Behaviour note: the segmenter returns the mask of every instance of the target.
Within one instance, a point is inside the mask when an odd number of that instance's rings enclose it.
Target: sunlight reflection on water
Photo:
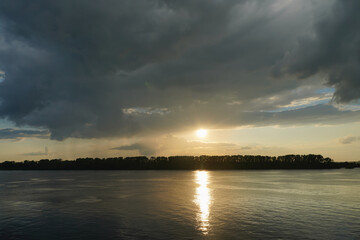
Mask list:
[[[211,200],[210,191],[208,187],[207,186],[209,183],[209,176],[208,172],[204,171],[197,171],[196,174],[196,184],[198,184],[198,188],[197,186],[196,191],[194,202],[198,205],[199,209],[198,213],[197,214],[197,219],[199,226],[200,231],[205,235],[208,234],[209,226],[210,226],[209,222],[210,206]]]

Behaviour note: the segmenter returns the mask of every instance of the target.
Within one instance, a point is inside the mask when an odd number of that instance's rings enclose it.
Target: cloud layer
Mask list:
[[[236,144],[231,143],[213,142],[189,141],[183,138],[180,138],[169,135],[161,138],[144,140],[140,142],[113,148],[110,150],[129,151],[136,151],[136,154],[150,156],[162,154],[165,155],[173,154],[184,155],[211,154],[216,154],[222,151],[243,152],[252,148],[248,146],[240,146]]]
[[[339,141],[340,143],[345,144],[350,144],[355,142],[360,141],[360,137],[352,136],[345,136],[347,137],[340,138]]]
[[[20,126],[25,125],[48,128],[51,133],[51,138],[59,140],[70,137],[88,138],[118,136],[133,136],[149,133],[165,133],[202,125],[215,128],[249,125],[320,123],[359,119],[359,113],[350,111],[342,111],[331,105],[323,104],[285,112],[268,112],[294,104],[293,92],[305,85],[310,86],[310,90],[295,98],[310,102],[316,89],[325,77],[325,84],[335,87],[335,100],[342,102],[360,99],[359,80],[360,58],[358,0],[342,1],[258,1],[236,0],[166,1],[156,0],[122,1],[68,0],[53,2],[42,0],[14,0],[0,2],[0,116],[9,119]]]
[[[3,128],[5,129],[0,129],[0,141],[1,139],[14,140],[19,140],[25,138],[40,138],[45,139],[49,138],[49,131],[45,130],[26,130],[10,128]]]

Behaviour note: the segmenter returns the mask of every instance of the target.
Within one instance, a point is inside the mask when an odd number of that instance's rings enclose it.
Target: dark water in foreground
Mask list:
[[[360,169],[346,170],[243,171],[0,171],[0,239],[47,239],[51,240],[64,239],[360,239]]]

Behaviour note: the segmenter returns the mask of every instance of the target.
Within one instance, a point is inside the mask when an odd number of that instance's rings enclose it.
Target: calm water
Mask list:
[[[47,239],[51,240],[64,239],[360,239],[360,169],[352,170],[268,171],[0,171],[0,239]]]

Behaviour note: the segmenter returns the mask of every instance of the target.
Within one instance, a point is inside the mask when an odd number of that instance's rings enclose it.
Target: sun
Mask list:
[[[205,138],[207,135],[207,130],[203,129],[198,129],[196,132],[197,137],[200,138]]]

